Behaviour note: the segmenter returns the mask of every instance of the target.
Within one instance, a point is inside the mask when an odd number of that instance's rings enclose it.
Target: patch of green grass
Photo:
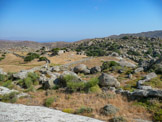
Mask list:
[[[51,98],[47,98],[45,101],[45,104],[43,104],[47,107],[50,107],[54,101],[54,98],[53,97],[49,97]]]
[[[159,76],[148,81],[143,84],[148,85],[154,88],[157,88],[162,89],[162,75],[159,75]]]

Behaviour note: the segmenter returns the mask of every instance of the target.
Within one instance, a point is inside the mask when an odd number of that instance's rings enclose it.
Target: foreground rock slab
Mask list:
[[[13,104],[0,102],[0,114],[1,122],[20,122],[24,121],[33,122],[102,122],[102,121],[87,117],[77,115],[69,114],[62,112],[61,111],[48,108],[39,106],[29,106],[18,104]]]

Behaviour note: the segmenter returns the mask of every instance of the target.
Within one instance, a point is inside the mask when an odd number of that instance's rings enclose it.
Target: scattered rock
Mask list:
[[[7,75],[7,73],[2,71],[4,70],[1,68],[0,69],[0,74],[5,75]]]
[[[88,69],[86,65],[82,64],[78,64],[80,65],[75,66],[73,70],[75,73],[79,73],[90,74],[90,70]]]
[[[120,84],[117,79],[112,76],[105,73],[101,73],[103,74],[99,77],[99,85],[102,87],[112,87],[110,86],[115,87],[119,87],[120,85]]]
[[[59,72],[60,71],[60,67],[58,66],[53,66],[55,67],[51,67],[51,71],[54,72]]]
[[[19,91],[11,89],[13,90],[11,90],[5,87],[1,86],[0,87],[0,95],[11,94],[9,93],[15,92],[19,93],[18,95],[17,96],[18,98],[24,96],[30,96],[26,93],[21,93],[20,94]]]
[[[102,109],[101,107],[101,113],[104,115],[114,115],[120,110],[114,106],[110,104],[107,104],[109,105],[105,105]]]
[[[136,66],[136,65],[127,61],[123,59],[117,62],[121,65],[119,66],[123,66],[124,68],[124,66],[132,68],[135,68]]]
[[[135,68],[134,73],[142,72],[144,70],[143,67],[140,67],[136,69]]]
[[[93,74],[99,72],[101,72],[101,67],[100,66],[96,66],[90,69],[90,73]]]

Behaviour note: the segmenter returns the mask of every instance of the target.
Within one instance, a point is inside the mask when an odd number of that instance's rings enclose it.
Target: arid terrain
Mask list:
[[[11,49],[5,48],[0,50],[0,101],[2,102],[18,104],[23,104],[29,106],[43,106],[58,110],[71,114],[85,116],[96,119],[92,120],[87,118],[79,118],[84,121],[93,121],[97,120],[115,122],[152,122],[150,121],[158,122],[162,121],[162,56],[162,41],[160,38],[140,37],[136,35],[131,36],[125,35],[116,39],[115,37],[109,38],[90,39],[85,41],[80,41],[76,43],[68,44],[68,46],[50,48],[42,44],[39,48],[35,49],[19,47],[20,48]],[[2,117],[7,114],[0,110],[0,117]],[[16,119],[8,118],[11,121],[16,121]]]

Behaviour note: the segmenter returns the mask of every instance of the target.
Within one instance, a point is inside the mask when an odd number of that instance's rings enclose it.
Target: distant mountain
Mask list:
[[[157,38],[161,38],[162,40],[162,30],[157,30],[159,31],[151,31],[147,32],[135,33],[130,33],[126,34],[114,35],[108,37],[110,38],[121,38],[125,36],[131,36],[144,37]]]
[[[93,39],[85,39],[83,40],[82,40],[74,42],[63,42],[59,41],[61,42],[56,42],[42,43],[31,41],[16,41],[4,40],[0,40],[0,49],[7,48],[12,48],[27,47],[34,49],[38,49],[43,46],[45,46],[49,48],[63,47],[72,46],[72,45],[74,46],[80,44],[84,42],[87,42]],[[125,36],[130,36],[145,37],[150,37],[150,38],[154,37],[158,38],[157,37],[162,39],[162,30],[158,30],[160,31],[152,31],[139,33],[135,33],[115,35],[110,36],[107,38],[112,38],[117,39],[121,38]]]
[[[49,48],[64,47],[66,47],[71,43],[67,42],[56,42],[42,43],[31,41],[16,41],[4,40],[0,40],[0,49],[9,48],[15,48],[24,47],[28,47],[32,49],[38,49],[43,46],[45,46]]]

